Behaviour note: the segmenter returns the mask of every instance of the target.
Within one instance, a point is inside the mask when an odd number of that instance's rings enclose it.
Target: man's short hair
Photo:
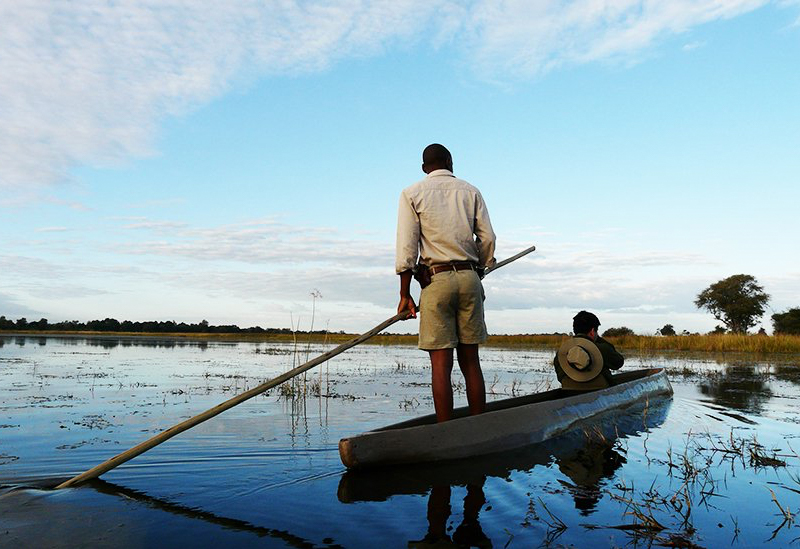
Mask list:
[[[573,318],[573,334],[586,334],[593,328],[597,329],[600,325],[600,322],[597,316],[590,312],[582,310]]]
[[[423,152],[423,164],[431,166],[445,166],[452,161],[452,156],[448,149],[442,145],[437,143],[427,145]]]

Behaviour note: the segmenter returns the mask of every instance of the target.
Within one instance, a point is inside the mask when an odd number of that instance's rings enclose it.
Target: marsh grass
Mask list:
[[[790,335],[723,334],[719,335],[687,335],[665,336],[633,335],[606,338],[621,350],[636,351],[642,353],[657,351],[741,352],[750,353],[800,353],[800,336]],[[494,335],[489,338],[487,345],[504,348],[529,347],[546,347],[557,349],[561,342],[571,336],[563,334],[531,335]]]
[[[718,511],[713,498],[728,497],[723,491],[727,486],[727,481],[713,478],[712,474],[721,463],[737,464],[743,469],[751,468],[755,470],[766,468],[786,469],[789,465],[786,458],[800,458],[793,450],[791,454],[780,454],[778,449],[766,450],[754,436],[748,438],[737,436],[733,430],[727,438],[705,433],[687,432],[682,451],[675,452],[671,446],[666,451],[665,459],[654,460],[666,466],[668,477],[678,481],[677,488],[658,486],[656,480],[645,490],[638,490],[633,486],[628,487],[622,478],[611,490],[605,490],[611,499],[623,506],[623,517],[631,517],[631,522],[604,527],[626,531],[633,542],[676,547],[699,547],[693,541],[697,531],[693,523],[696,514],[701,511]],[[796,527],[797,514],[786,505],[771,488],[767,487],[779,521],[770,538],[774,539],[781,530]],[[732,544],[737,541],[740,531],[738,517],[730,515],[733,526]],[[800,485],[800,477],[788,470],[789,479]],[[586,528],[602,528],[602,525],[582,525]],[[778,484],[781,488],[798,492],[789,486]]]
[[[679,351],[728,352],[763,353],[800,353],[800,336],[782,335],[723,334],[719,335],[688,335],[666,336],[626,336],[609,339],[617,346],[626,349],[633,349],[641,352],[662,350]]]
[[[671,351],[770,353],[800,353],[800,335],[721,334],[717,335],[687,335],[665,336],[633,335],[608,338],[618,349],[638,352]],[[165,339],[189,341],[250,342],[281,343],[295,343],[299,335],[307,343],[324,343],[339,344],[353,339],[357,334],[330,333],[326,330],[312,333],[297,330],[293,333],[285,334],[214,334],[106,332],[94,332],[18,331],[0,332],[18,335],[50,335],[56,337],[68,335],[75,336],[129,337],[139,339]],[[547,348],[555,351],[568,334],[516,334],[512,335],[490,335],[487,343],[490,347],[511,349],[524,348]],[[386,346],[397,345],[416,346],[418,338],[416,334],[388,334],[378,334],[365,343]]]

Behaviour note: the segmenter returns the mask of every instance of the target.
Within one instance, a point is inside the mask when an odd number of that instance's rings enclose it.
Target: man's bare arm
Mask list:
[[[416,305],[410,292],[411,280],[413,276],[413,272],[411,270],[407,270],[399,274],[400,278],[400,302],[397,309],[398,313],[405,311],[409,311],[409,315],[408,318],[416,318]]]

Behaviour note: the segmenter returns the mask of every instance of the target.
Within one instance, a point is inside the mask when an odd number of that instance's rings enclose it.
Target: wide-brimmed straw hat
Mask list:
[[[601,373],[603,365],[603,357],[598,347],[590,340],[582,338],[571,338],[564,341],[558,351],[557,356],[559,364],[567,376],[571,379],[578,382],[585,382],[590,381],[596,377]]]

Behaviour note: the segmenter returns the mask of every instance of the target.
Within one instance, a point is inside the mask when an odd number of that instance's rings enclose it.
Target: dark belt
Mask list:
[[[429,272],[431,276],[442,272],[451,271],[476,270],[475,264],[468,262],[453,262],[455,263],[441,264],[435,265],[428,267]]]

